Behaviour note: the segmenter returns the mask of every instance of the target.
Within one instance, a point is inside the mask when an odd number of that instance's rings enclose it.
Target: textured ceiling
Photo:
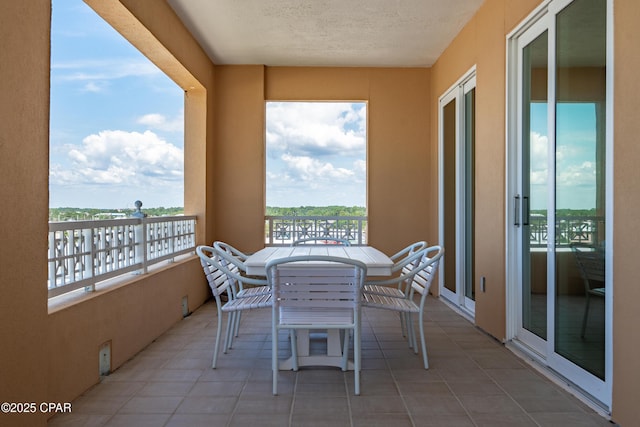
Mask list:
[[[446,47],[482,4],[483,0],[167,0],[170,5],[199,42],[215,64],[262,64],[270,66],[331,66],[430,67]]]

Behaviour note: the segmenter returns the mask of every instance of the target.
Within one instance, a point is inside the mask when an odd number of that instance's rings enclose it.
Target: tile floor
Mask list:
[[[429,298],[426,323],[430,368],[424,371],[421,356],[413,353],[401,335],[398,318],[391,312],[369,309],[363,310],[363,366],[360,397],[353,394],[353,373],[333,368],[310,368],[280,373],[278,397],[271,394],[271,369],[270,310],[257,310],[244,314],[240,334],[228,354],[219,354],[217,370],[210,369],[216,321],[215,306],[210,301],[179,323],[136,356],[74,401],[72,413],[59,415],[49,420],[49,426],[262,426],[394,426],[612,426],[609,422],[531,368],[498,342],[480,331],[436,298]],[[281,348],[287,347],[284,335]]]

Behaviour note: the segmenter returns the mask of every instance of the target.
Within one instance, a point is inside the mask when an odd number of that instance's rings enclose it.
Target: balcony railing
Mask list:
[[[556,217],[556,247],[568,247],[572,244],[578,243],[581,244],[598,245],[603,238],[604,224],[604,218],[596,216],[568,216],[564,217]],[[543,215],[531,215],[529,223],[530,247],[546,247],[548,242],[547,223],[547,217]]]
[[[95,283],[130,272],[145,273],[150,265],[167,260],[172,261],[176,256],[194,251],[196,216],[136,218],[88,221],[49,222],[48,291],[49,298],[84,287],[88,291],[95,290]]]
[[[281,246],[288,245],[292,242],[299,239],[310,238],[330,239],[335,238],[346,239],[355,245],[365,245],[367,241],[366,235],[367,217],[363,216],[265,216],[265,244],[268,246]]]

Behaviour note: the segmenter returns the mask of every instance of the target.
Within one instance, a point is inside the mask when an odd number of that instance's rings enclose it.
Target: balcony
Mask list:
[[[487,425],[556,425],[609,426],[609,422],[545,377],[494,339],[479,330],[438,299],[430,297],[425,321],[429,352],[430,370],[423,370],[421,356],[413,354],[400,334],[398,318],[393,314],[379,310],[365,309],[363,313],[363,354],[362,395],[353,396],[353,373],[330,368],[283,371],[280,375],[280,396],[271,395],[270,310],[257,310],[243,315],[242,328],[232,350],[218,358],[218,369],[210,368],[217,319],[214,305],[210,301],[171,328],[128,362],[72,402],[72,413],[54,415],[49,421],[48,426],[83,425],[117,425],[214,426],[259,425],[263,426],[312,425],[352,426],[391,425],[397,426],[444,425],[476,426]],[[286,337],[282,336],[284,357],[287,350]]]

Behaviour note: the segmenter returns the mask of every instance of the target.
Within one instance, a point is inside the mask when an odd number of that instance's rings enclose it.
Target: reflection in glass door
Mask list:
[[[606,241],[605,230],[606,217],[605,200],[605,138],[606,4],[605,0],[576,0],[557,14],[556,22],[555,143],[555,248],[556,281],[554,315],[555,319],[554,342],[555,352],[604,381],[605,359],[605,323],[604,306],[605,286],[604,281]],[[581,45],[587,49],[581,54],[574,50]],[[577,274],[568,272],[572,266]]]
[[[475,288],[474,284],[475,270],[474,256],[475,196],[475,71],[472,70],[447,92],[440,100],[440,113],[441,181],[441,238],[447,253],[442,269],[443,273],[440,277],[440,294],[472,317],[475,311]]]
[[[522,316],[521,327],[545,341],[547,337],[547,227],[547,206],[548,182],[547,173],[548,151],[547,107],[548,31],[545,30],[522,49],[522,124],[521,128],[522,148],[522,177],[521,194],[517,196],[516,203],[521,203],[522,209],[521,219],[522,233]],[[536,345],[529,343],[534,349],[544,344],[539,341]]]
[[[610,90],[607,85],[607,0],[552,0],[521,33],[511,39],[516,65],[510,79],[515,80],[517,113],[510,120],[516,156],[510,160],[518,182],[511,190],[513,225],[509,232],[515,256],[509,266],[517,283],[518,306],[514,338],[522,347],[607,408],[611,398],[611,384],[607,374],[606,342],[612,343],[606,325],[609,317],[606,301],[610,294],[605,272],[607,218],[611,215],[607,200],[607,95]]]

